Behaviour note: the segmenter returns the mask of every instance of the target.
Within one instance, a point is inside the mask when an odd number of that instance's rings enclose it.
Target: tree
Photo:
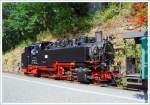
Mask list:
[[[10,50],[20,43],[25,40],[31,39],[32,41],[36,41],[36,35],[41,32],[45,31],[49,31],[54,34],[58,34],[60,35],[69,33],[74,34],[78,32],[80,30],[82,31],[91,25],[86,21],[88,16],[88,11],[87,9],[88,3],[3,3],[3,52]]]

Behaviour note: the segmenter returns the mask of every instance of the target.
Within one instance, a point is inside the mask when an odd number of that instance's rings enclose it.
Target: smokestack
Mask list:
[[[96,43],[99,48],[101,47],[102,39],[103,41],[102,36],[102,31],[97,31],[96,33],[95,31]]]
[[[102,42],[102,31],[97,31],[96,33],[95,31],[96,42]]]

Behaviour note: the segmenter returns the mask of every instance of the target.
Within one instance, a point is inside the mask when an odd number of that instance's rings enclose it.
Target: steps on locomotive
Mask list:
[[[142,89],[142,82],[140,74],[129,74],[131,75],[126,75],[127,80],[127,84],[126,88],[140,89]]]

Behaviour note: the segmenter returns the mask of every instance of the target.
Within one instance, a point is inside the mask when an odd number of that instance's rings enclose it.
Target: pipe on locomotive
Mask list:
[[[96,44],[98,47],[99,49],[102,45],[102,39],[103,41],[102,36],[102,31],[97,31],[96,33],[95,31],[96,43]]]

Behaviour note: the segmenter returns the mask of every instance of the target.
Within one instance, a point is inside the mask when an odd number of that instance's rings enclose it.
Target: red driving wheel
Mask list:
[[[93,73],[92,74],[92,83],[98,85],[100,84],[100,81],[99,74],[95,72]]]

